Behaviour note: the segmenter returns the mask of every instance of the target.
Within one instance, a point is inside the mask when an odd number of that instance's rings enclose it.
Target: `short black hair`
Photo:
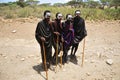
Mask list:
[[[47,12],[52,13],[48,10],[45,10],[44,12],[44,16],[45,16]]]

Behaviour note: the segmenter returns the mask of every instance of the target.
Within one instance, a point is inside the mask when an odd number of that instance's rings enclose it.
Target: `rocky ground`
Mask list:
[[[75,61],[69,61],[69,63],[64,65],[62,69],[58,66],[56,74],[54,70],[48,70],[48,76],[49,80],[120,80],[120,21],[96,21],[98,22],[90,21],[86,21],[86,27],[88,32],[88,36],[86,37],[85,56],[84,65],[85,66],[81,67],[83,41],[79,44],[79,48],[76,55],[77,55],[77,60],[78,60],[77,65]],[[27,19],[20,19],[8,20],[0,19],[0,80],[45,80],[46,76],[40,64],[41,62],[41,58],[40,53],[39,46],[34,36],[36,26],[39,20],[40,19],[29,19],[25,18]]]

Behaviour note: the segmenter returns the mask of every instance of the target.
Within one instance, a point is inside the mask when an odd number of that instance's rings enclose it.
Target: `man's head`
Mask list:
[[[81,13],[80,10],[76,10],[75,12],[75,16],[80,16]]]
[[[51,13],[49,10],[46,10],[44,13],[44,18],[48,21],[50,21]]]
[[[66,17],[67,20],[72,21],[73,18],[71,14],[67,14]]]
[[[62,14],[58,12],[57,14],[56,12],[56,19],[61,20],[62,20]]]

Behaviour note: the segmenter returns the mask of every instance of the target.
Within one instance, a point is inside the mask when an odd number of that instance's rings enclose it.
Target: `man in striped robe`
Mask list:
[[[35,33],[36,40],[37,40],[41,48],[41,52],[42,62],[45,67],[44,62],[44,52],[42,42],[44,42],[45,51],[46,55],[45,58],[46,56],[46,62],[48,69],[50,66],[50,65],[52,57],[52,31],[50,23],[50,19],[51,13],[49,10],[46,10],[44,13],[44,19],[37,24],[37,27]]]

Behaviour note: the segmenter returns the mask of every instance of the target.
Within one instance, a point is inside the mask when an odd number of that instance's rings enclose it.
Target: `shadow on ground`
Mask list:
[[[39,73],[37,74],[39,74],[45,79],[47,78],[45,76],[40,73],[45,71],[42,65],[42,62],[41,64],[33,66],[33,69]]]

